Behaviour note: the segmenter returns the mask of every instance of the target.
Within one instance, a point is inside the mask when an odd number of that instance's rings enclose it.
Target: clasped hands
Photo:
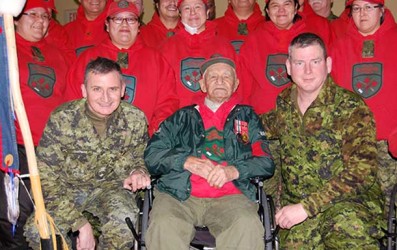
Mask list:
[[[188,156],[184,164],[184,168],[193,174],[197,175],[207,180],[208,184],[212,187],[219,188],[223,187],[223,185],[238,178],[239,174],[238,170],[233,166],[214,165],[210,160],[198,158],[193,156]]]

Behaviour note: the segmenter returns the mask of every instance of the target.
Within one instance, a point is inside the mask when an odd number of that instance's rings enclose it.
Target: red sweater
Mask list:
[[[234,97],[220,106],[215,113],[204,104],[204,96],[198,101],[198,110],[202,118],[206,132],[206,146],[210,147],[210,150],[204,150],[212,155],[217,155],[217,157],[209,158],[213,163],[215,165],[227,166],[229,164],[224,159],[223,131],[226,120],[231,111],[238,103],[238,98]],[[222,188],[216,188],[212,187],[208,184],[207,180],[197,175],[192,174],[190,178],[192,189],[191,195],[196,197],[205,198],[218,198],[226,195],[239,194],[242,192],[231,182],[226,183]],[[203,154],[202,158],[207,158],[205,154]]]
[[[159,49],[174,70],[176,79],[176,92],[180,102],[180,107],[192,104],[195,97],[202,95],[198,81],[201,79],[200,67],[202,63],[213,55],[217,53],[230,58],[235,59],[235,53],[233,48],[225,38],[216,36],[216,24],[207,20],[205,30],[199,34],[192,35],[186,32],[184,28],[179,30],[176,35],[168,39]]]
[[[333,59],[332,75],[336,83],[361,95],[374,114],[377,130],[377,140],[386,140],[397,126],[397,103],[395,81],[397,77],[397,73],[395,63],[397,56],[397,50],[394,49],[397,43],[397,25],[394,20],[390,11],[385,8],[385,20],[375,34],[363,37],[358,31],[352,19],[350,21],[346,34],[335,42],[331,55]],[[363,51],[364,43],[368,44],[373,47],[373,56],[363,57]]]
[[[75,52],[77,56],[83,51],[88,48],[96,45],[108,37],[108,34],[105,29],[105,23],[107,12],[109,6],[112,1],[108,0],[106,6],[104,10],[95,20],[89,21],[85,16],[83,7],[80,5],[77,11],[77,15],[76,20],[69,23],[64,26],[65,29],[69,37],[71,45],[70,45]]]
[[[119,53],[128,54],[128,64],[126,68],[122,68],[122,72],[127,82],[125,100],[141,109],[145,114],[148,120],[149,126],[149,133],[150,135],[157,130],[159,124],[170,115],[177,110],[179,106],[178,99],[175,93],[175,78],[172,69],[162,56],[155,50],[146,46],[139,37],[129,49],[118,49],[109,38],[93,48],[87,50],[80,55],[69,71],[67,79],[68,85],[66,95],[67,100],[77,99],[82,97],[81,86],[84,80],[84,75],[86,64],[99,56],[117,61]]]
[[[240,81],[240,85],[244,84],[243,91],[244,103],[248,103],[253,106],[256,112],[260,114],[268,112],[275,107],[277,95],[291,83],[287,73],[285,64],[288,53],[288,47],[293,38],[299,34],[306,32],[312,32],[317,34],[327,42],[329,40],[330,32],[322,27],[317,23],[307,22],[306,18],[304,15],[301,20],[296,21],[289,30],[279,30],[272,21],[268,21],[261,25],[249,36],[244,44],[241,48],[240,55],[240,61],[242,68],[242,75]]]
[[[65,58],[57,48],[49,44],[44,40],[37,42],[28,42],[16,32],[16,40],[18,61],[20,85],[20,88],[33,138],[34,145],[37,146],[51,112],[55,108],[63,102],[63,97],[66,85],[66,75],[68,68]],[[16,126],[17,140],[18,144],[24,144],[21,131],[17,121]]]
[[[335,35],[335,39],[337,39],[345,34],[349,23],[350,18],[349,17],[350,9],[348,8],[346,8],[338,18],[330,23],[331,29],[332,30],[334,35]]]
[[[264,16],[263,16],[258,4],[255,2],[254,11],[248,19],[244,20],[239,20],[232,7],[230,3],[223,17],[218,18],[214,21],[217,23],[218,31],[218,35],[222,36],[228,39],[233,46],[236,52],[239,53],[241,45],[243,44],[249,34],[253,32],[257,28],[259,24],[264,22],[265,20]],[[241,27],[246,27],[245,34]]]
[[[161,21],[159,16],[156,12],[154,14],[151,21],[147,24],[145,26],[141,27],[139,35],[143,40],[147,46],[154,48],[158,48],[160,45],[164,43],[167,38],[173,36],[178,30],[182,28],[183,30],[183,26],[179,21],[177,26],[173,29],[167,29]]]

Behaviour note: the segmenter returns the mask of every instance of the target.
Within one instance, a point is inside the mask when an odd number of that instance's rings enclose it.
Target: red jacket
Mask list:
[[[393,131],[397,126],[397,103],[395,82],[397,78],[397,73],[395,63],[397,56],[397,51],[396,47],[397,41],[397,25],[394,20],[390,11],[385,8],[385,17],[384,22],[376,32],[375,34],[363,37],[358,31],[352,19],[351,19],[345,35],[336,41],[333,47],[331,55],[333,59],[332,75],[336,83],[361,95],[374,114],[377,130],[377,140],[387,140]],[[366,48],[373,47],[368,51],[373,51],[373,55],[363,56],[363,51],[364,43]]]
[[[345,34],[349,23],[350,17],[349,19],[350,8],[346,8],[338,18],[330,23],[331,31],[332,29],[334,36],[335,34],[335,39],[337,39]]]
[[[216,26],[213,22],[207,21],[205,30],[199,34],[192,35],[183,29],[179,30],[176,35],[167,40],[159,49],[174,70],[176,79],[176,92],[180,102],[180,107],[186,106],[194,103],[194,98],[202,95],[199,84],[199,80],[201,79],[200,67],[203,62],[215,54],[220,54],[223,56],[235,59],[235,53],[233,48],[225,38],[216,36]]]
[[[68,84],[66,98],[69,100],[77,99],[82,97],[81,86],[84,80],[85,66],[92,60],[100,56],[117,61],[119,54],[123,54],[128,55],[128,64],[125,69],[121,64],[123,74],[127,84],[124,100],[141,109],[145,114],[148,120],[149,126],[149,135],[153,134],[157,129],[159,124],[170,115],[177,110],[179,106],[178,99],[175,93],[175,77],[171,68],[159,53],[153,49],[146,46],[139,37],[129,49],[119,49],[108,39],[104,40],[101,44],[87,50],[80,55],[69,71],[67,79]]]
[[[51,112],[55,108],[63,102],[63,97],[66,85],[66,75],[68,66],[62,53],[55,47],[47,43],[44,39],[38,42],[28,42],[16,32],[16,41],[20,84],[20,88],[32,135],[34,145],[37,146]],[[18,122],[16,122],[16,131],[18,144],[24,144],[20,128]]]
[[[154,14],[151,21],[146,25],[142,27],[141,27],[139,35],[143,40],[147,46],[154,48],[158,48],[162,43],[164,43],[167,38],[173,36],[178,30],[182,28],[183,30],[183,26],[179,21],[177,26],[173,29],[167,29],[161,21],[159,16],[156,12]]]
[[[290,79],[287,73],[285,64],[288,54],[288,47],[293,38],[298,35],[305,32],[312,32],[317,34],[324,39],[326,43],[329,41],[329,31],[320,26],[319,23],[310,23],[306,21],[306,17],[304,15],[301,20],[296,21],[289,30],[279,30],[272,21],[268,21],[258,27],[256,31],[249,36],[244,44],[241,48],[240,55],[240,61],[242,68],[242,76],[240,80],[240,85],[244,84],[243,89],[244,102],[253,106],[256,112],[260,114],[268,112],[275,107],[277,95],[285,88],[290,85]]]
[[[263,16],[258,4],[255,2],[254,11],[248,19],[244,20],[239,20],[232,8],[231,3],[225,12],[224,16],[216,19],[215,22],[217,23],[218,31],[218,35],[222,36],[228,39],[235,49],[236,53],[239,53],[241,45],[243,44],[249,34],[253,32],[257,28],[259,24],[264,22],[265,20],[264,16]]]
[[[56,20],[52,19],[51,19],[46,37],[45,38],[46,42],[56,47],[64,53],[65,57],[70,65],[76,58],[76,56],[74,50],[71,46],[70,40],[68,35],[64,27],[57,22]]]
[[[106,6],[104,10],[95,20],[89,21],[85,16],[83,7],[80,5],[77,11],[77,16],[75,20],[65,25],[64,27],[69,37],[71,45],[70,45],[75,52],[77,56],[83,51],[88,48],[94,46],[98,44],[105,39],[108,38],[108,34],[105,29],[105,23],[107,12],[109,6],[112,1],[108,0]]]

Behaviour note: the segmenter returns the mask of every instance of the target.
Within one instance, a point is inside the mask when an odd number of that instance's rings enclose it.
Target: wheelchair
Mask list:
[[[274,217],[275,209],[272,197],[263,191],[263,179],[259,177],[251,178],[251,182],[257,187],[257,198],[256,202],[259,204],[258,214],[265,230],[264,240],[265,242],[265,249],[268,250],[279,249],[278,227],[276,226]],[[139,213],[136,224],[134,226],[132,222],[127,216],[126,222],[134,237],[134,250],[146,250],[145,239],[145,235],[148,227],[149,219],[149,215],[153,202],[154,197],[153,192],[153,187],[156,181],[154,179],[151,186],[146,189],[143,196],[144,197],[137,195],[136,200],[139,209]],[[192,242],[190,243],[191,249],[200,249],[205,250],[216,249],[215,242],[215,238],[211,235],[206,227],[196,227],[196,233]]]

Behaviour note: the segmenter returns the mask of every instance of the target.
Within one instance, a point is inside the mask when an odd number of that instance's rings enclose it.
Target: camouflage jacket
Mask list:
[[[324,85],[317,98],[310,106],[303,116],[296,104],[296,85],[287,88],[278,96],[276,109],[261,116],[268,139],[280,139],[282,186],[281,201],[283,205],[301,203],[310,217],[322,212],[337,202],[357,202],[366,206],[372,210],[381,211],[381,202],[379,198],[381,194],[376,177],[377,165],[377,152],[375,136],[376,131],[372,113],[359,96],[340,87],[335,85],[330,76]]]
[[[106,193],[106,189],[113,189],[122,185],[122,181],[127,177],[132,169],[144,166],[143,153],[148,139],[147,132],[147,125],[145,115],[140,110],[125,102],[121,102],[120,106],[109,119],[106,136],[100,137],[86,114],[86,104],[85,99],[66,103],[56,109],[52,114],[47,124],[37,150],[37,154],[42,187],[47,209],[58,219],[62,219],[71,226],[72,231],[76,231],[84,222],[84,218],[79,207],[91,194]]]

